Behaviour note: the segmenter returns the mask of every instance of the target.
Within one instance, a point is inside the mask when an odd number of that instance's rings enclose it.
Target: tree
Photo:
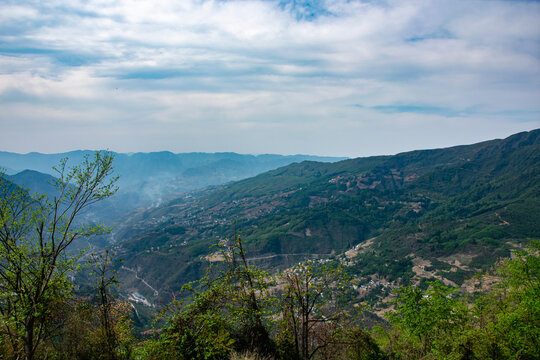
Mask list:
[[[265,311],[269,309],[272,301],[268,293],[269,287],[273,282],[268,273],[265,272],[252,265],[248,265],[240,235],[235,235],[232,240],[228,245],[224,252],[225,262],[228,267],[223,280],[228,284],[232,284],[231,293],[234,307],[230,308],[232,314],[237,314],[237,320],[241,325],[242,340],[244,344],[249,350],[256,350],[261,353],[268,354],[273,352],[273,347],[268,330],[264,324]]]
[[[475,339],[483,339],[483,344],[477,345],[477,351],[482,357],[524,359],[537,359],[540,352],[540,240],[531,240],[525,250],[513,251],[512,258],[503,260],[499,263],[496,274],[499,279],[494,285],[491,292],[477,300],[473,309],[477,318],[482,320],[478,325],[479,330],[475,334]]]
[[[169,326],[165,328],[158,341],[149,341],[146,346],[146,357],[152,359],[219,359],[228,358],[233,351],[254,351],[260,354],[271,355],[275,350],[267,327],[269,312],[274,305],[273,298],[269,296],[268,291],[273,282],[268,274],[247,263],[240,236],[235,235],[227,244],[223,244],[221,254],[223,262],[215,266],[210,266],[204,278],[182,288],[192,295],[189,303],[176,302],[175,312],[169,320]]]
[[[457,334],[462,332],[465,327],[468,313],[466,304],[457,298],[458,289],[445,286],[436,281],[429,282],[430,286],[425,292],[414,286],[402,287],[397,290],[397,297],[394,301],[395,311],[388,314],[388,319],[399,331],[401,336],[397,344],[393,344],[394,352],[398,353],[406,349],[407,355],[411,358],[423,358],[426,354],[436,352],[442,347],[448,347],[447,340],[457,338]]]
[[[125,353],[129,353],[130,331],[130,327],[128,315],[128,311],[131,310],[128,303],[114,298],[113,289],[118,284],[114,267],[115,263],[113,257],[107,249],[103,253],[91,255],[90,262],[93,267],[93,274],[96,280],[95,285],[97,305],[95,307],[99,320],[99,328],[97,339],[101,354],[99,358],[106,360],[116,360],[124,358]]]
[[[309,261],[305,264],[302,264],[283,274],[285,282],[285,295],[283,301],[283,311],[282,332],[292,338],[292,349],[295,354],[294,358],[305,360],[313,358],[318,351],[338,341],[339,337],[346,314],[341,308],[348,292],[348,278],[341,266],[335,267],[319,264]]]
[[[68,252],[68,248],[76,239],[108,231],[105,227],[98,225],[79,225],[76,220],[82,212],[91,205],[113,195],[117,190],[115,184],[117,177],[112,176],[112,169],[113,156],[109,153],[96,152],[91,158],[88,154],[80,165],[68,166],[68,159],[61,160],[58,166],[53,168],[57,176],[53,184],[57,192],[52,199],[44,195],[31,195],[25,190],[13,184],[3,176],[0,176],[0,301],[1,331],[9,343],[12,352],[19,358],[23,353],[27,360],[34,359],[39,346],[52,333],[55,317],[63,302],[68,296],[71,286],[68,276],[75,266],[76,256]]]

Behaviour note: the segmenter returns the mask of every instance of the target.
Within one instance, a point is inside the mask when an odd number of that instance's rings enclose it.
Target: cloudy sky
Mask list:
[[[118,1],[96,0],[1,0],[0,5],[0,150],[18,152],[61,152],[76,149],[108,149],[120,152],[169,150],[175,152],[205,151],[362,156],[471,143],[540,127],[540,3],[532,1],[416,0],[332,0],[294,1],[202,0]]]

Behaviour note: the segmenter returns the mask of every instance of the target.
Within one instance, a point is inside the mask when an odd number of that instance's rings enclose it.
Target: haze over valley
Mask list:
[[[231,153],[197,153],[175,154],[168,152],[157,153],[113,154],[115,158],[114,165],[116,174],[120,175],[118,182],[119,190],[117,194],[92,214],[99,220],[113,220],[139,208],[156,206],[178,194],[214,185],[218,185],[256,175],[256,174],[295,162],[307,160],[320,161],[337,161],[345,158],[299,155],[284,156],[271,154],[254,156]],[[32,192],[51,194],[53,187],[47,183],[51,176],[57,175],[53,169],[61,159],[68,158],[70,166],[81,163],[85,156],[91,155],[93,151],[75,151],[67,153],[51,154],[30,153],[22,154],[0,152],[0,165],[8,175],[11,175],[14,182],[30,188]]]

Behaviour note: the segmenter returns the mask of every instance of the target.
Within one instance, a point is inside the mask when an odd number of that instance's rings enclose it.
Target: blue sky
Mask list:
[[[19,152],[61,152],[76,149],[108,149],[121,152],[170,150],[177,153],[190,151],[364,156],[471,143],[540,127],[540,3],[535,1],[451,0],[371,1],[339,0],[298,1],[192,0],[130,1],[82,0],[18,1],[4,0],[0,4],[0,150]]]

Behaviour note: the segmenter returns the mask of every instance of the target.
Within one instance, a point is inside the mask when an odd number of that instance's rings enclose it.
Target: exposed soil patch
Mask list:
[[[434,271],[429,271],[425,269],[432,266],[431,261],[417,257],[412,260],[413,266],[412,270],[415,274],[416,279],[418,284],[422,278],[434,278],[441,281],[444,285],[456,287],[457,285],[456,283],[439,275],[436,275]]]
[[[225,259],[224,255],[218,252],[205,256],[205,258],[204,259],[210,262],[221,262],[225,260]]]
[[[353,248],[345,252],[345,256],[349,259],[351,259],[355,258],[358,254],[363,253],[373,244],[376,238],[377,237],[373,237],[357,245]]]

